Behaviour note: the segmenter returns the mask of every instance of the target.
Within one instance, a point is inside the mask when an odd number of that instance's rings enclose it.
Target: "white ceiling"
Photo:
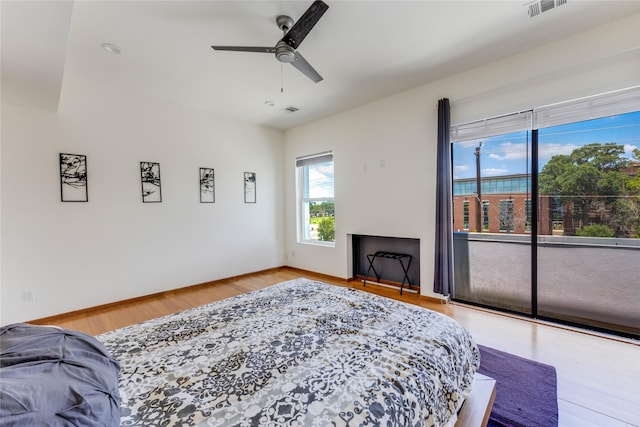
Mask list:
[[[80,79],[100,83],[132,95],[159,99],[280,129],[285,129],[439,79],[447,75],[640,11],[640,1],[594,1],[574,0],[532,19],[525,18],[524,1],[357,1],[325,0],[329,9],[298,49],[325,79],[316,84],[288,64],[281,65],[271,54],[213,51],[210,45],[273,46],[283,35],[274,22],[276,15],[286,14],[296,19],[304,13],[312,0],[298,1],[12,1],[1,1],[1,69],[3,102],[55,110],[63,87]],[[115,43],[124,50],[120,55],[109,55],[99,47],[105,42]],[[289,105],[300,109],[294,113],[284,112]],[[268,107],[264,101],[271,101],[276,105]]]

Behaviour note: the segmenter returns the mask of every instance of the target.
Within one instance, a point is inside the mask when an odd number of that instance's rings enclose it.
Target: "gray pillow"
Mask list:
[[[118,375],[120,368],[119,362],[112,358],[105,347],[93,337],[82,332],[51,327],[19,323],[0,327],[0,426],[120,426],[120,395],[118,389]]]

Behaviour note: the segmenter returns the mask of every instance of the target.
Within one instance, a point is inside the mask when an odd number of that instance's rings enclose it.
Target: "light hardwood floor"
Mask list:
[[[406,292],[401,297],[398,291],[370,284],[365,287],[359,282],[350,282],[332,277],[284,267],[271,270],[218,281],[88,310],[38,320],[31,323],[51,324],[83,331],[95,335],[145,320],[261,288],[275,283],[300,277],[306,277],[341,286],[353,287],[425,307],[451,316],[471,332],[477,343],[555,366],[558,378],[559,426],[596,427],[640,426],[640,342],[576,331],[567,328],[453,303],[445,304],[436,303]]]

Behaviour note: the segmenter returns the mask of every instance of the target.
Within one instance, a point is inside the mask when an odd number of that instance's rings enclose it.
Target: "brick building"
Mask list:
[[[481,231],[495,233],[511,233],[522,234],[531,232],[532,205],[531,194],[531,176],[524,174],[482,178],[481,183],[480,201],[477,195],[477,185],[476,178],[457,179],[453,181],[453,205],[454,231]],[[538,235],[549,235],[563,232],[565,219],[564,210],[557,198],[544,196],[539,201],[539,222]]]

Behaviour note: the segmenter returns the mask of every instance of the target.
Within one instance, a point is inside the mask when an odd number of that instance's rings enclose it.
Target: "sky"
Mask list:
[[[547,128],[539,130],[539,170],[541,170],[551,157],[558,154],[569,154],[578,147],[592,143],[615,143],[624,146],[626,158],[633,159],[633,149],[640,149],[640,111],[631,113]],[[476,177],[476,163],[475,148],[482,142],[480,159],[481,173],[483,177],[531,173],[530,132],[521,132],[471,141],[453,143],[453,169],[454,179],[471,178]]]
[[[309,197],[316,198],[334,198],[334,173],[333,162],[323,163],[309,166],[309,179],[310,183],[309,193]]]

